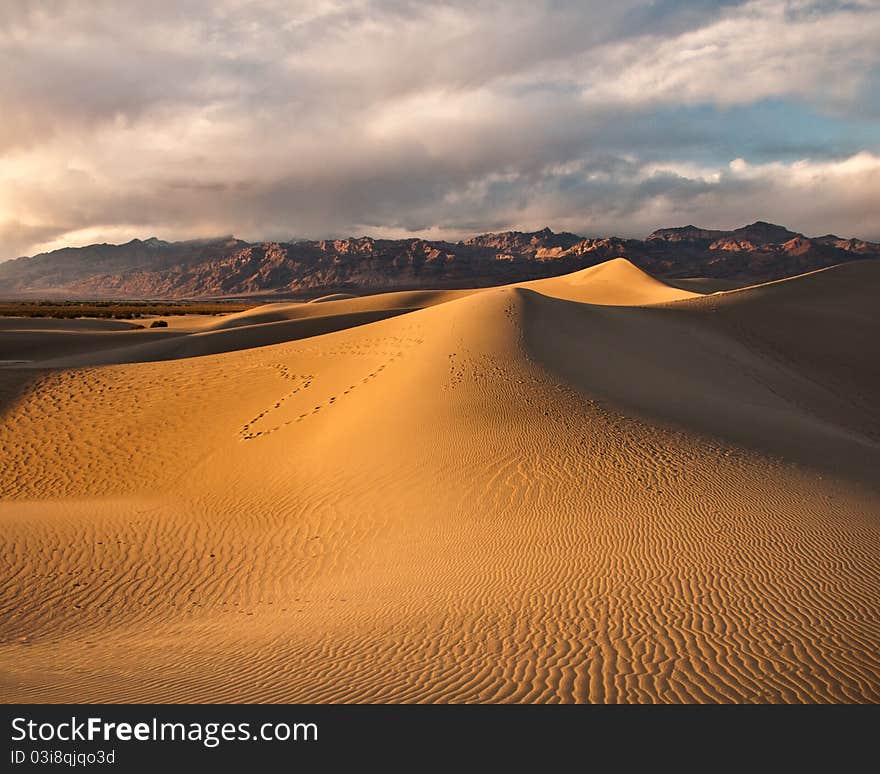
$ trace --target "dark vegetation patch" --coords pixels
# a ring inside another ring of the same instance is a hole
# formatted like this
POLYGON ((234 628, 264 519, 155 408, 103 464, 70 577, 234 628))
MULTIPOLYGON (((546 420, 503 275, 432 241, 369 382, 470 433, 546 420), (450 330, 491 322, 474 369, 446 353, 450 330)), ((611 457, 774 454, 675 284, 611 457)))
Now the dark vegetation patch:
POLYGON ((0 302, 0 316, 35 317, 70 319, 83 317, 113 319, 136 319, 147 316, 166 316, 196 314, 219 315, 243 311, 257 304, 215 303, 121 302, 30 301, 0 302))

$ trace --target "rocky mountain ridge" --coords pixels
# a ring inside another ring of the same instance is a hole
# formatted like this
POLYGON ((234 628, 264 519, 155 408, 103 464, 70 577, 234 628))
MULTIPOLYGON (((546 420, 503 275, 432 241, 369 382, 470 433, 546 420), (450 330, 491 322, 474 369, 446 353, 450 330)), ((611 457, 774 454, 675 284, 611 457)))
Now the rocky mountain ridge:
POLYGON ((772 280, 857 259, 880 258, 880 244, 832 235, 811 238, 777 225, 760 221, 731 231, 705 229, 693 226, 659 229, 644 239, 588 238, 547 228, 534 232, 511 231, 483 234, 458 242, 414 238, 393 240, 364 237, 330 240, 250 243, 228 236, 215 239, 168 242, 153 238, 116 245, 102 244, 60 250, 0 263, 0 297, 63 296, 89 298, 177 298, 283 294, 308 296, 339 289, 370 291, 408 288, 483 286, 558 275, 585 268, 615 257, 625 257, 647 272, 662 278, 705 277, 759 282, 772 280))

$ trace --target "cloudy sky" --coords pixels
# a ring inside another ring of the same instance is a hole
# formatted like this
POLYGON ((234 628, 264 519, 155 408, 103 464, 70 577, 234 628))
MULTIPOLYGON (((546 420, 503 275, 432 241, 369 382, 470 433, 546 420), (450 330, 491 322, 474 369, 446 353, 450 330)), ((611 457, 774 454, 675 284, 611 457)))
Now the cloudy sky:
POLYGON ((642 236, 657 227, 691 223, 725 229, 763 218, 806 232, 880 239, 880 0, 730 0, 431 2, 407 0, 344 2, 133 0, 1 0, 0 5, 0 260, 56 247, 155 235, 168 239, 227 234, 253 240, 359 235, 457 237, 488 230, 550 228, 592 235, 642 236))

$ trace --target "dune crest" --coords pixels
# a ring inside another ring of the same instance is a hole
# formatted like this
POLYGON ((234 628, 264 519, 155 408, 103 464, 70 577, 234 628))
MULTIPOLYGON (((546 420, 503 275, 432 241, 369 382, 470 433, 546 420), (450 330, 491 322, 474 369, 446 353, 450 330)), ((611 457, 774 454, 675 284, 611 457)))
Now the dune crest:
POLYGON ((583 303, 613 306, 636 306, 657 304, 697 297, 701 294, 671 287, 655 279, 624 258, 616 258, 595 266, 566 275, 521 284, 521 286, 555 298, 583 303))

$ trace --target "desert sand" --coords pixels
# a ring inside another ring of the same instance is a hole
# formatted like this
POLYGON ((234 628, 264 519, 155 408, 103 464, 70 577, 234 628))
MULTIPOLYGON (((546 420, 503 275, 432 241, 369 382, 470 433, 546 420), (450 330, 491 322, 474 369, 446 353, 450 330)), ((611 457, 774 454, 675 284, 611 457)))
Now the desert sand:
POLYGON ((0 695, 5 702, 875 702, 880 700, 880 322, 876 309, 880 262, 852 263, 764 285, 716 292, 698 282, 667 286, 620 259, 563 277, 477 291, 391 293, 360 298, 336 296, 312 304, 272 304, 188 327, 138 331, 98 323, 2 321, 0 335, 0 485, 0 695))

